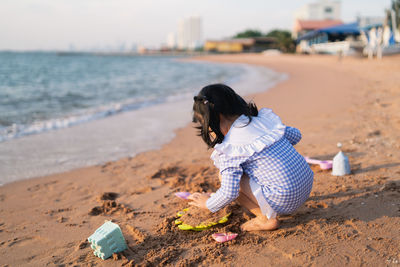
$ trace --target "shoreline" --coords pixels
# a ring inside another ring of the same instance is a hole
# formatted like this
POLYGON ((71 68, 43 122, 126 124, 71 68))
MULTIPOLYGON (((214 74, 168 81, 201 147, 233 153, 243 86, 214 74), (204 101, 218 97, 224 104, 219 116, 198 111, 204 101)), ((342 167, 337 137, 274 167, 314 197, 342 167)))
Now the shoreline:
MULTIPOLYGON (((189 93, 187 88, 179 95, 170 96, 163 100, 157 100, 153 103, 140 108, 117 113, 113 115, 96 119, 96 113, 76 116, 76 125, 62 127, 54 129, 53 124, 58 122, 69 121, 70 117, 54 119, 39 123, 46 127, 40 133, 17 137, 0 143, 0 151, 4 151, 3 157, 0 154, 0 160, 5 163, 0 169, 2 173, 0 180, 0 186, 15 181, 41 177, 69 171, 79 168, 102 164, 109 161, 114 161, 128 157, 133 157, 139 153, 160 148, 175 137, 175 129, 185 127, 191 123, 190 113, 194 91, 199 89, 192 89, 193 93, 189 93), (41 150, 39 161, 32 155, 37 155, 37 150, 41 150), (88 121, 79 123, 80 116, 88 121), (46 130, 49 124, 52 130, 46 130), (19 170, 19 166, 25 166, 19 170), (183 114, 182 110, 188 111, 183 114)), ((284 78, 283 74, 274 72, 264 67, 245 64, 229 64, 215 62, 189 61, 189 64, 204 64, 210 68, 221 69, 224 81, 240 89, 242 93, 247 94, 251 92, 265 90, 273 86, 284 78), (239 70, 243 71, 241 75, 233 75, 239 70), (243 81, 252 81, 250 86, 243 81)), ((189 60, 175 59, 182 62, 187 64, 189 60)))
POLYGON ((274 232, 241 233, 238 227, 248 216, 238 207, 228 223, 215 230, 239 232, 239 236, 234 242, 218 245, 209 238, 210 232, 188 233, 177 230, 173 224, 174 214, 185 205, 173 196, 173 192, 184 190, 188 191, 215 190, 217 172, 209 158, 210 153, 190 125, 175 131, 176 137, 160 149, 141 153, 136 156, 41 178, 20 181, 0 187, 1 216, 0 227, 0 239, 5 241, 0 244, 0 263, 12 265, 80 264, 118 266, 124 261, 101 260, 93 255, 89 247, 80 244, 107 219, 118 223, 131 248, 127 258, 137 264, 172 265, 198 264, 203 265, 225 264, 239 266, 244 264, 297 265, 367 265, 382 266, 400 259, 399 251, 400 207, 398 203, 400 192, 399 134, 400 125, 399 78, 392 74, 400 69, 398 57, 385 58, 379 62, 348 58, 339 62, 336 58, 319 56, 313 57, 286 55, 274 57, 246 54, 238 55, 207 56, 195 59, 264 65, 280 72, 287 72, 290 78, 265 92, 247 96, 246 100, 252 99, 259 106, 272 108, 286 125, 299 128, 304 137, 296 148, 302 155, 320 158, 331 158, 337 153, 336 142, 342 141, 345 153, 350 157, 352 175, 337 178, 315 168, 315 183, 310 199, 295 214, 282 217, 282 227, 274 232), (89 214, 93 207, 101 205, 98 199, 105 192, 118 192, 117 202, 132 210, 128 212, 118 208, 95 216, 89 214), (132 233, 128 225, 137 230, 132 233))

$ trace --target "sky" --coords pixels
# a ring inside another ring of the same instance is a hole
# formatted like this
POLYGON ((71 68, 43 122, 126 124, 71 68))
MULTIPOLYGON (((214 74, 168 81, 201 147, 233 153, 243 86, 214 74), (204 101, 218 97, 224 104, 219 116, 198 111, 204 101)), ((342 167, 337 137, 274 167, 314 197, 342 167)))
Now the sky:
MULTIPOLYGON (((133 44, 156 48, 166 41, 168 33, 176 32, 178 20, 190 16, 201 16, 203 25, 203 35, 205 39, 218 39, 230 37, 241 31, 248 29, 257 29, 263 32, 267 32, 272 29, 291 29, 293 24, 293 15, 296 10, 306 4, 317 0, 176 0, 0 0, 0 50, 68 50, 72 47, 77 50, 124 47, 129 49, 133 44)), ((346 22, 354 22, 357 15, 383 17, 385 8, 390 6, 391 0, 342 0, 342 20, 346 22)))

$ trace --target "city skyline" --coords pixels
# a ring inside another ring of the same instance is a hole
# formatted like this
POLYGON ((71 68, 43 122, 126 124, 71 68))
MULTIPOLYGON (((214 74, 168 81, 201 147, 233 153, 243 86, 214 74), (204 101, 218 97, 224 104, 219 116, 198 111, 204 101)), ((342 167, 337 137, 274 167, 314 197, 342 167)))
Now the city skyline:
MULTIPOLYGON (((3 0, 0 4, 0 50, 74 50, 117 49, 129 50, 139 46, 157 48, 161 45, 166 43, 166 36, 171 32, 175 32, 181 19, 192 16, 201 16, 203 31, 203 39, 217 39, 230 37, 241 31, 248 29, 257 29, 263 32, 278 28, 279 29, 292 30, 294 12, 303 5, 317 0, 289 0, 279 3, 266 3, 266 1, 254 0, 247 2, 222 0, 218 1, 207 0, 196 3, 188 3, 183 0, 171 0, 167 1, 151 0, 144 2, 124 0, 107 1, 103 0, 94 1, 62 0, 56 2, 49 0, 40 0, 33 3, 27 0, 15 1, 3 0)), ((385 0, 363 1, 357 0, 342 1, 342 20, 346 22, 354 21, 357 15, 368 16, 384 16, 384 9, 389 7, 391 0, 385 0)))

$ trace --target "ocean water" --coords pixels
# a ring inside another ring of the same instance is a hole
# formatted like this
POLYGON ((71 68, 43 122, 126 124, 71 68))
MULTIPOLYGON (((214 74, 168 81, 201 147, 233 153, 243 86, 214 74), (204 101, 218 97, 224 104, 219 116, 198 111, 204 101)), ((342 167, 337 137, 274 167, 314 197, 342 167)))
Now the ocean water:
POLYGON ((174 57, 114 56, 98 56, 87 54, 72 56, 60 56, 56 53, 0 53, 0 142, 22 136, 70 126, 84 122, 109 116, 122 112, 164 102, 169 98, 179 98, 186 94, 191 94, 207 81, 213 82, 234 80, 241 75, 242 69, 236 66, 225 66, 215 65, 211 67, 205 64, 198 64, 179 62, 174 57))
POLYGON ((286 78, 285 74, 277 73, 269 69, 240 64, 222 64, 185 61, 183 57, 161 56, 104 56, 87 54, 63 55, 42 52, 28 53, 0 52, 0 184, 64 171, 117 159, 159 147, 173 138, 175 129, 186 125, 191 119, 192 97, 204 86, 211 83, 220 82, 230 85, 240 94, 244 95, 265 90, 286 78))

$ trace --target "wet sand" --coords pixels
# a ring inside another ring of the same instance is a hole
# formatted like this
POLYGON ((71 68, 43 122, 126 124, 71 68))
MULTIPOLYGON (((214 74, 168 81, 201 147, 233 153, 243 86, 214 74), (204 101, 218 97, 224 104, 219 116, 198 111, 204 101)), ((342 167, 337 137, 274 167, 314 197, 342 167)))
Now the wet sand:
POLYGON ((176 191, 199 191, 210 192, 218 188, 218 172, 209 158, 212 150, 207 150, 191 125, 176 131, 176 138, 158 150, 142 153, 135 157, 45 177, 17 182, 0 187, 0 266, 97 266, 156 266, 160 265, 187 266, 193 265, 214 266, 240 266, 251 264, 255 266, 319 266, 323 265, 334 266, 396 266, 400 264, 400 77, 400 56, 387 57, 381 61, 353 58, 338 59, 330 56, 298 56, 294 55, 270 56, 248 54, 200 57, 195 60, 247 63, 266 66, 289 75, 289 79, 266 92, 245 97, 261 107, 271 107, 286 124, 300 129, 304 137, 296 148, 302 155, 320 159, 331 159, 338 151, 336 143, 341 142, 345 153, 350 157, 352 175, 337 177, 314 166, 315 182, 310 198, 295 214, 279 217, 282 221, 281 228, 271 232, 241 232, 239 226, 252 216, 237 205, 233 205, 232 213, 227 223, 202 232, 187 232, 179 230, 174 224, 176 212, 186 207, 188 203, 173 196, 176 191), (104 261, 94 256, 85 240, 106 220, 112 220, 120 225, 129 247, 124 253, 104 261), (211 238, 212 233, 230 231, 240 234, 235 240, 220 245, 211 238))

